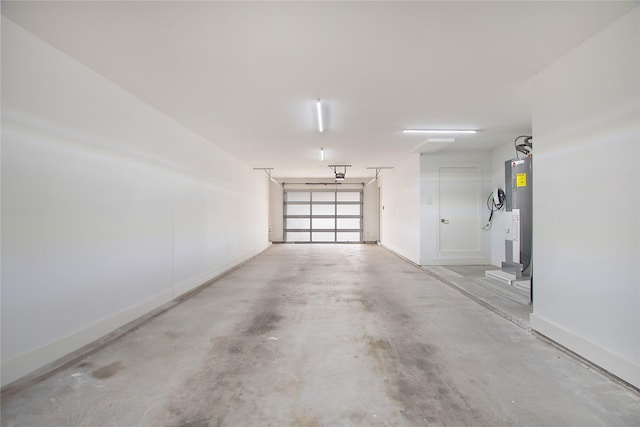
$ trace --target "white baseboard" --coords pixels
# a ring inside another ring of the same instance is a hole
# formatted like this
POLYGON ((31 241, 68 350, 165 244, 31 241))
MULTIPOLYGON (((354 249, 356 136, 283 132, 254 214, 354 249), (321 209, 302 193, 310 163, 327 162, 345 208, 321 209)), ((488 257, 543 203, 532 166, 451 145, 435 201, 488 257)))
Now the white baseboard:
POLYGON ((176 298, 200 286, 205 283, 218 279, 240 265, 249 260, 264 250, 253 250, 235 260, 201 275, 174 286, 173 294, 173 298, 176 298))
POLYGON ((118 328, 140 317, 154 309, 172 300, 171 290, 167 290, 141 303, 133 306, 86 326, 77 332, 56 340, 44 346, 6 361, 2 361, 1 368, 1 385, 4 386, 13 382, 26 375, 31 373, 108 334, 118 328))
POLYGON ((438 258, 434 259, 422 259, 420 265, 425 266, 432 266, 455 265, 492 265, 491 258, 438 258))
POLYGON ((534 313, 530 314, 530 327, 536 331, 588 360, 593 363, 637 388, 640 388, 640 365, 612 353, 580 336, 578 336, 543 318, 534 313))
POLYGON ((397 250, 379 242, 378 243, 379 245, 390 252, 403 259, 417 266, 421 265, 415 260, 397 250))
POLYGON ((61 359, 104 337, 119 328, 135 320, 168 303, 186 293, 206 283, 217 279, 258 254, 270 246, 270 244, 261 250, 254 250, 231 262, 197 277, 175 286, 173 290, 169 289, 140 303, 113 314, 84 327, 77 332, 56 340, 44 346, 2 362, 0 367, 1 375, 0 385, 3 387, 42 368, 54 365, 61 359))

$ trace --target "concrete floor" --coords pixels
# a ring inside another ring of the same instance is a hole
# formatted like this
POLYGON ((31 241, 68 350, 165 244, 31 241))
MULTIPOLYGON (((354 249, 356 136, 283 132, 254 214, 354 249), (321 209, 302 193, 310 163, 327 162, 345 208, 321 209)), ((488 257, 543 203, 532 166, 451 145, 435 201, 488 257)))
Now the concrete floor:
POLYGON ((496 266, 480 265, 478 266, 428 266, 422 267, 426 272, 451 286, 491 310, 524 328, 529 330, 529 317, 532 312, 532 306, 530 302, 530 292, 526 291, 485 276, 486 270, 497 270, 496 266))
POLYGON ((2 396, 2 426, 482 426, 640 426, 640 395, 619 385, 411 264, 375 245, 276 245, 196 295, 93 354, 45 380, 2 396))

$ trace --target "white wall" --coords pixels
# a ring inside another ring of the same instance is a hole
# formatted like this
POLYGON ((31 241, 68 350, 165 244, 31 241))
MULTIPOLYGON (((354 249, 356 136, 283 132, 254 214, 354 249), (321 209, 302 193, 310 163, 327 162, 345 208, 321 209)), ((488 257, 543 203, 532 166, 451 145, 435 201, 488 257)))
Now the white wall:
POLYGON ((379 182, 381 202, 380 203, 382 210, 380 214, 380 243, 391 250, 417 264, 420 262, 420 154, 413 154, 404 161, 394 166, 394 169, 384 170, 381 174, 379 182))
POLYGON ((378 199, 378 190, 377 181, 370 182, 374 177, 364 179, 365 185, 363 193, 363 240, 366 242, 371 242, 375 243, 379 240, 378 231, 378 218, 379 214, 378 199))
POLYGON ((491 153, 487 151, 451 151, 442 153, 422 154, 420 162, 420 193, 421 231, 420 235, 421 249, 420 265, 472 264, 489 264, 491 257, 491 242, 489 232, 481 231, 481 254, 472 258, 459 256, 460 257, 442 257, 438 250, 439 210, 438 183, 438 170, 440 166, 451 165, 464 166, 476 166, 480 168, 482 193, 478 209, 482 210, 483 225, 488 219, 488 210, 485 203, 488 196, 492 190, 491 183, 491 153))
POLYGON ((534 80, 533 126, 534 142, 534 234, 533 249, 534 283, 534 312, 531 317, 532 327, 631 383, 640 387, 640 176, 639 172, 640 150, 640 9, 635 10, 583 44, 540 73, 534 80))
POLYGON ((270 180, 270 185, 269 189, 270 193, 269 204, 269 227, 270 233, 269 240, 272 242, 284 242, 283 221, 283 201, 284 191, 282 186, 270 180))
POLYGON ((202 283, 267 247, 268 182, 264 173, 254 170, 87 68, 2 17, 2 287, 1 291, 2 381, 4 385, 92 341, 202 283))

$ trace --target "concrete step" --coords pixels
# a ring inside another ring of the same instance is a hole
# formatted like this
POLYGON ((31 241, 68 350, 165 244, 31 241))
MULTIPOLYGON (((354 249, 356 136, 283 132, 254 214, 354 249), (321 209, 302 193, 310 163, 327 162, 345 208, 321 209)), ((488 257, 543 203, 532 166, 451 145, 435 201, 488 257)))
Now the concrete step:
POLYGON ((529 292, 530 290, 530 279, 525 279, 527 280, 517 280, 512 283, 512 287, 513 286, 518 289, 529 292))
POLYGON ((517 277, 513 274, 505 272, 501 270, 489 270, 485 272, 485 276, 499 281, 506 284, 511 285, 515 281, 517 277))

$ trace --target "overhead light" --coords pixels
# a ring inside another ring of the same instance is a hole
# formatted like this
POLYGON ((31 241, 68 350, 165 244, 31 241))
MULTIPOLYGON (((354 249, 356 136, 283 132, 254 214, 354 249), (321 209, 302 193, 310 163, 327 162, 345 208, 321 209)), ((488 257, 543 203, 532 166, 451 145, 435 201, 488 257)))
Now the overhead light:
POLYGON ((320 99, 317 99, 316 106, 318 125, 318 130, 321 134, 324 130, 323 118, 322 109, 322 103, 320 99))
POLYGON ((432 138, 428 138, 427 140, 428 142, 443 143, 450 143, 455 142, 455 138, 453 137, 434 137, 432 138))
POLYGON ((474 134, 478 131, 474 130, 450 129, 404 129, 402 133, 413 134, 474 134))
POLYGON ((322 147, 320 150, 320 155, 321 161, 324 161, 325 160, 324 151, 322 147))

